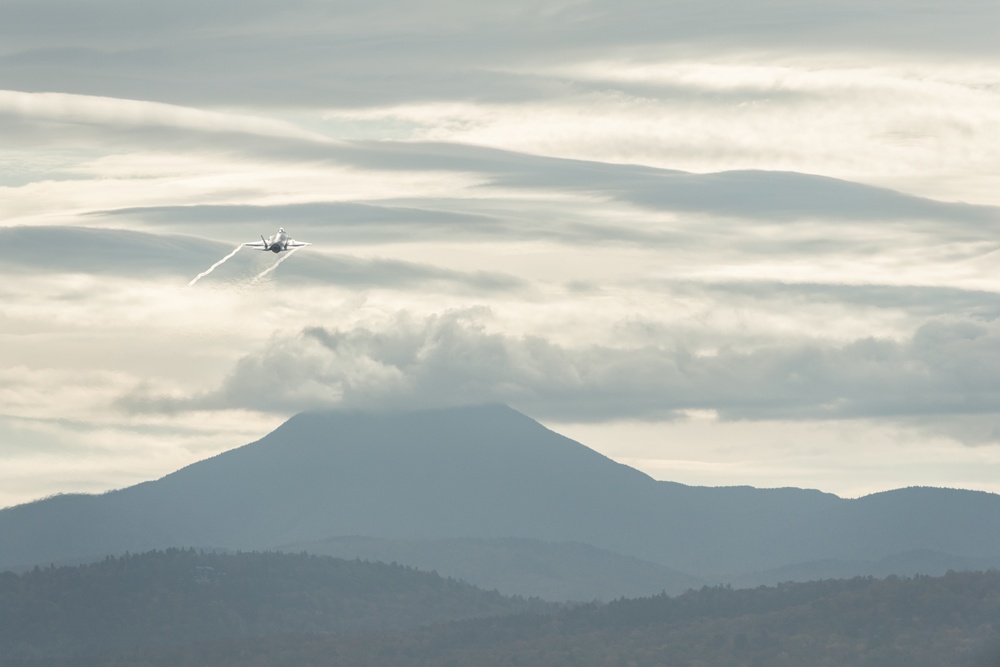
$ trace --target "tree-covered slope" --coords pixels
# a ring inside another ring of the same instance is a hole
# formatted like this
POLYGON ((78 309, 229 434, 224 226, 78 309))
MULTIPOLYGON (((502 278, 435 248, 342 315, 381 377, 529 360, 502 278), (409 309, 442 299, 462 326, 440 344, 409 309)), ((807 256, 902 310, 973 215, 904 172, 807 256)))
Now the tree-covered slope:
POLYGON ((993 667, 1000 665, 1000 573, 952 573, 943 577, 834 580, 754 589, 706 588, 676 597, 661 596, 576 607, 548 616, 528 614, 444 624, 393 636, 342 639, 286 636, 136 652, 111 660, 113 667, 170 667, 183 664, 210 664, 216 667, 300 667, 319 665, 422 667, 473 665, 480 667, 603 667, 607 665, 718 667, 993 667))
POLYGON ((87 656, 152 645, 174 645, 228 638, 289 634, 354 635, 403 630, 437 622, 550 608, 542 602, 506 597, 429 573, 400 566, 314 556, 270 553, 213 554, 181 549, 123 556, 84 566, 38 568, 20 575, 0 573, 0 662, 23 658, 87 656))

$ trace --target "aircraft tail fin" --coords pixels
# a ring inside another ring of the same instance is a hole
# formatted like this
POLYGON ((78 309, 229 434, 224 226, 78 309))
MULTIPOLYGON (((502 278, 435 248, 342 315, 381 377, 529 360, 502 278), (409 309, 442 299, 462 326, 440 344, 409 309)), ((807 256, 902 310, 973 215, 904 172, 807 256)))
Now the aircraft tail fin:
POLYGON ((261 234, 261 239, 264 245, 264 250, 268 250, 270 249, 266 239, 261 234))

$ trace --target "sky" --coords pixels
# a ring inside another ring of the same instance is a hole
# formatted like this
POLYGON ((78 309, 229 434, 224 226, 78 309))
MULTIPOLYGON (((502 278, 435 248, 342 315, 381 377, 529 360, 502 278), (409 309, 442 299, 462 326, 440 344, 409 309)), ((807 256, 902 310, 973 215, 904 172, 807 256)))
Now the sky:
POLYGON ((330 408, 389 410, 500 402, 655 478, 699 485, 817 488, 849 498, 913 484, 1000 491, 1000 49, 995 38, 1000 5, 983 1, 819 0, 512 0, 505 3, 282 0, 136 2, 132 0, 3 0, 0 11, 0 508, 63 492, 99 492, 159 477, 185 465, 258 439, 300 410, 330 408), (281 227, 310 246, 281 257, 239 247, 281 227), (192 280, 235 250, 235 255, 193 284, 192 280))

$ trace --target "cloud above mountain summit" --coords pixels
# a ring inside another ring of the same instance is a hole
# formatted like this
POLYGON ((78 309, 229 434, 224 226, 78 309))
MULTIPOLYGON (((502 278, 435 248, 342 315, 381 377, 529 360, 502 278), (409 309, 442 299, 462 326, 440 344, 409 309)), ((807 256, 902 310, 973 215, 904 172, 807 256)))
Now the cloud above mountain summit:
POLYGON ((220 388, 184 398, 132 394, 120 403, 129 410, 170 412, 214 408, 287 412, 308 409, 407 409, 503 402, 536 416, 560 421, 653 420, 682 418, 690 411, 714 411, 723 420, 880 419, 907 421, 934 418, 989 417, 994 430, 970 429, 959 437, 972 445, 995 438, 999 426, 1000 362, 984 363, 984 359, 1000 360, 1000 327, 993 323, 931 321, 900 341, 867 337, 836 345, 817 340, 747 350, 723 349, 700 355, 677 340, 630 347, 560 345, 536 336, 512 336, 489 330, 490 318, 486 311, 454 312, 422 319, 401 315, 376 328, 357 327, 346 330, 312 327, 294 336, 270 340, 266 347, 239 360, 220 388))

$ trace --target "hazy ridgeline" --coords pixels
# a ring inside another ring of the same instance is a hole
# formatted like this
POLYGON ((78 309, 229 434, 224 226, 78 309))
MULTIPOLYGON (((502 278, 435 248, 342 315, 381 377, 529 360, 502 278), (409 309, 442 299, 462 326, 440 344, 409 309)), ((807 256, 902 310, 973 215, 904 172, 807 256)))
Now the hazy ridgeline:
POLYGON ((660 665, 872 667, 997 667, 1000 650, 1000 573, 950 573, 942 577, 832 580, 747 589, 706 587, 679 595, 565 606, 503 596, 401 566, 298 555, 248 553, 224 555, 173 550, 107 560, 86 567, 46 568, 0 578, 0 663, 7 667, 49 667, 214 665, 220 667, 335 665, 484 665, 660 665))

